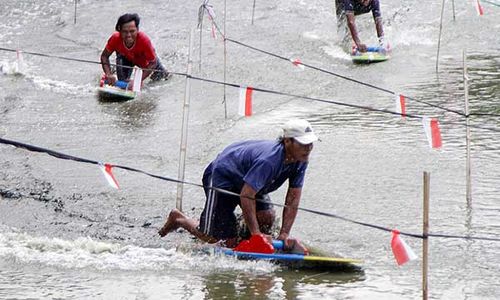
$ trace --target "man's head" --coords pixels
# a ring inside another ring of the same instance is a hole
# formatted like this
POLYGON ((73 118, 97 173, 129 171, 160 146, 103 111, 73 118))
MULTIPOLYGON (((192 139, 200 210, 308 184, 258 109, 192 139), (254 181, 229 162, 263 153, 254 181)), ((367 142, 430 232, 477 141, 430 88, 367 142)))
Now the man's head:
POLYGON ((122 39, 125 42, 126 46, 131 47, 135 42, 139 28, 140 18, 136 13, 132 14, 128 13, 119 17, 117 22, 115 26, 115 30, 119 32, 122 39))
POLYGON ((305 162, 308 161, 309 155, 313 148, 313 142, 317 141, 318 139, 313 130, 312 127, 308 121, 300 119, 293 119, 284 124, 283 129, 283 133, 282 138, 285 145, 286 155, 286 160, 290 162, 299 161, 305 162))

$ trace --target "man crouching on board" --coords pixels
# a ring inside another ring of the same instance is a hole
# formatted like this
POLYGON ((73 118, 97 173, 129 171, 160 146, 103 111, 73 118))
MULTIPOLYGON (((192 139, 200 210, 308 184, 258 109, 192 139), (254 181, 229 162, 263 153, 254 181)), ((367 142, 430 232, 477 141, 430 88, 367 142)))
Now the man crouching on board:
POLYGON ((388 49, 388 43, 385 41, 379 0, 336 0, 337 16, 339 23, 339 27, 345 21, 347 22, 347 26, 350 32, 353 41, 357 49, 362 52, 366 52, 367 48, 366 44, 362 43, 359 36, 355 21, 355 16, 367 13, 371 11, 372 13, 379 42, 379 46, 384 49, 388 49))
POLYGON ((140 19, 138 14, 131 14, 127 13, 119 17, 115 26, 116 32, 112 34, 101 54, 101 64, 107 80, 113 86, 117 80, 129 82, 129 86, 133 86, 133 81, 130 77, 134 66, 138 66, 143 69, 142 81, 151 75, 151 80, 155 81, 169 78, 169 74, 164 68, 157 55, 150 39, 145 33, 139 30, 140 19), (109 58, 113 52, 116 52, 116 71, 117 75, 114 75, 111 70, 109 58))
MULTIPOLYGON (((206 203, 199 222, 189 218, 176 208, 171 211, 166 222, 158 233, 162 237, 178 228, 184 228, 202 241, 213 243, 221 241, 228 247, 235 247, 237 242, 237 221, 234 212, 237 205, 241 207, 244 219, 252 237, 264 234, 268 235, 275 220, 275 211, 267 193, 275 191, 288 179, 288 185, 282 219, 282 224, 278 238, 284 242, 284 250, 296 253, 308 254, 308 250, 299 241, 289 236, 297 214, 309 156, 313 148, 313 142, 318 140, 310 124, 305 120, 295 119, 287 122, 283 127, 283 133, 278 140, 259 140, 238 142, 227 147, 206 168, 203 177, 203 186, 205 187, 206 203), (210 187, 231 191, 240 195, 236 196, 210 189, 210 187), (253 199, 263 199, 258 201, 253 199)), ((265 239, 272 240, 269 235, 265 239)))

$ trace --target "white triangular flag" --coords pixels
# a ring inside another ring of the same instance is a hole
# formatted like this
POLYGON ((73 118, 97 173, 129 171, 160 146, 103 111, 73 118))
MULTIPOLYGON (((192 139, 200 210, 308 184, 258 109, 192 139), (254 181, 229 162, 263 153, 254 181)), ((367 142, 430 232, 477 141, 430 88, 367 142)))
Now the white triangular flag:
POLYGON ((251 116, 252 114, 252 96, 253 88, 251 87, 241 86, 240 88, 239 103, 239 107, 238 111, 239 115, 244 116, 251 116))
POLYGON ((119 185, 112 172, 112 167, 114 167, 110 164, 105 163, 103 166, 103 164, 99 164, 99 166, 107 181, 110 186, 116 189, 119 189, 119 185))
POLYGON ((404 118, 406 115, 406 106, 405 99, 406 99, 404 95, 396 93, 395 101, 396 111, 398 113, 402 115, 400 116, 404 118))
POLYGON ((137 93, 141 92, 142 81, 142 77, 143 73, 142 69, 137 67, 134 67, 133 84, 132 92, 133 91, 137 93))
POLYGON ((289 59, 292 64, 302 70, 306 69, 305 68, 305 67, 302 63, 300 59, 296 58, 293 58, 289 59))
POLYGON ((400 236, 400 232, 397 230, 393 230, 392 233, 391 246, 393 254, 396 260, 398 265, 402 265, 409 261, 413 260, 417 258, 417 256, 413 250, 411 248, 400 236))
POLYGON ((205 5, 205 7, 207 11, 209 18, 209 19, 213 21, 215 18, 215 12, 212 5, 205 5))
POLYGON ((217 39, 216 28, 214 22, 212 22, 211 29, 211 34, 213 38, 213 39, 217 39))
POLYGON ((440 132, 439 123, 437 119, 432 119, 434 118, 429 119, 428 117, 423 117, 422 121, 423 123, 425 133, 430 147, 436 149, 441 148, 442 144, 441 134, 440 132))
POLYGON ((475 7, 478 15, 481 16, 484 14, 484 11, 482 6, 480 2, 480 0, 474 0, 475 4, 475 7))
POLYGON ((25 70, 25 66, 23 56, 21 51, 20 50, 16 50, 16 62, 14 66, 14 73, 16 73, 23 74, 25 70))

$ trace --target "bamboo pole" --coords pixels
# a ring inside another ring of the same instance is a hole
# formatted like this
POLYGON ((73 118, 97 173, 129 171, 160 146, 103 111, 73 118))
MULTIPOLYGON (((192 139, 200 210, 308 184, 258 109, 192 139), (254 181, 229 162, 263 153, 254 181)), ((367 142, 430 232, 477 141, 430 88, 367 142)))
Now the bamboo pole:
POLYGON ((472 200, 471 177, 471 169, 470 148, 470 129, 469 125, 470 121, 469 114, 469 85, 468 83, 469 79, 467 73, 467 57, 466 52, 467 51, 463 50, 463 66, 464 88, 465 104, 466 126, 466 200, 468 204, 472 200))
POLYGON ((253 3, 252 15, 252 19, 251 23, 253 26, 254 22, 254 15, 256 3, 256 0, 254 0, 253 3))
MULTIPOLYGON (((187 146, 188 124, 189 119, 190 97, 190 80, 189 76, 191 75, 192 67, 192 48, 194 36, 194 29, 191 29, 190 33, 189 48, 188 53, 187 74, 185 88, 185 93, 183 109, 183 114, 182 129, 180 149, 179 160, 178 180, 181 181, 184 181, 185 171, 185 165, 187 146)), ((183 185, 180 181, 177 185, 177 191, 176 208, 180 211, 182 211, 183 185)))
POLYGON ((200 25, 199 32, 200 30, 199 41, 199 72, 201 72, 202 64, 202 43, 203 25, 203 19, 202 17, 200 21, 200 25))
POLYGON ((438 71, 439 60, 440 48, 441 41, 442 27, 444 10, 445 0, 443 0, 442 3, 441 15, 440 20, 439 34, 438 41, 438 45, 436 61, 436 74, 438 71))
POLYGON ((453 16, 453 21, 457 20, 456 19, 455 12, 455 4, 454 0, 452 0, 452 4, 453 16))
POLYGON ((429 207, 430 185, 430 173, 424 171, 423 176, 424 193, 423 200, 423 234, 424 238, 423 240, 422 255, 423 259, 422 266, 422 299, 427 300, 428 298, 428 244, 429 222, 429 207))
MULTIPOLYGON (((226 12, 227 14, 226 5, 226 0, 224 0, 224 18, 223 31, 224 55, 224 83, 226 83, 227 65, 227 50, 226 31, 226 12)), ((227 111, 226 92, 226 84, 224 84, 223 87, 223 93, 224 111, 225 119, 227 119, 227 111)))
POLYGON ((74 24, 76 24, 77 18, 77 1, 79 0, 75 0, 74 3, 74 24))

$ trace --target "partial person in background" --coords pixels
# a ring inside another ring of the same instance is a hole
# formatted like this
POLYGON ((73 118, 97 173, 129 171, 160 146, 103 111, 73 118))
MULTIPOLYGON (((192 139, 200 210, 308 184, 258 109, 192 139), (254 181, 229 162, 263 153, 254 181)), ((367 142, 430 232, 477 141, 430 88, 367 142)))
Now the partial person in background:
POLYGON ((349 30, 353 41, 357 49, 362 52, 366 52, 367 48, 366 44, 362 43, 359 37, 355 21, 355 16, 367 13, 371 11, 373 16, 377 34, 379 41, 379 46, 383 49, 388 49, 388 45, 385 41, 379 0, 336 0, 336 10, 337 18, 339 22, 339 26, 344 26, 343 23, 347 21, 347 26, 349 30))
POLYGON ((116 32, 112 34, 101 54, 101 64, 108 83, 114 85, 117 80, 129 82, 129 86, 133 86, 133 81, 130 77, 134 66, 137 66, 143 69, 142 81, 151 75, 151 80, 155 81, 169 78, 169 74, 162 65, 157 55, 149 37, 143 32, 139 30, 140 17, 136 14, 127 13, 119 17, 115 27, 116 32), (110 62, 109 58, 113 52, 116 52, 116 75, 114 75, 110 66, 110 62))
MULTIPOLYGON (((286 206, 283 210, 282 225, 277 239, 284 242, 284 251, 307 254, 307 249, 296 239, 290 238, 290 233, 296 217, 301 197, 302 188, 310 154, 313 148, 313 142, 318 140, 310 124, 305 120, 295 119, 287 122, 283 127, 283 133, 279 140, 257 140, 234 143, 223 150, 208 166, 205 170, 202 181, 205 188, 206 202, 199 222, 189 218, 176 208, 170 212, 165 224, 159 232, 162 237, 178 228, 183 228, 201 240, 211 243, 222 241, 229 247, 235 247, 238 241, 237 220, 234 213, 237 206, 241 207, 244 219, 251 236, 251 240, 264 234, 269 235, 275 220, 275 212, 268 195, 288 181, 288 188, 285 199, 286 206), (230 195, 211 188, 223 189, 239 195, 230 195)), ((261 238, 270 240, 271 236, 265 236, 261 238)))

